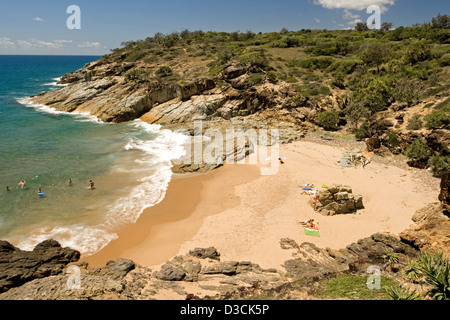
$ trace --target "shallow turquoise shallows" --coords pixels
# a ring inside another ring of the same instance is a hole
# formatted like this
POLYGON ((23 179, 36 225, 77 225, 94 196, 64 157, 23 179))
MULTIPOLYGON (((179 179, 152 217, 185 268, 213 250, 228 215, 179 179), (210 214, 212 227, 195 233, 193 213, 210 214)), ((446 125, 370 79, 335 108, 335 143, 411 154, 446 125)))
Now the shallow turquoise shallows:
POLYGON ((170 168, 172 159, 182 155, 183 137, 158 127, 146 124, 138 120, 121 124, 107 124, 99 122, 91 117, 54 112, 50 109, 32 105, 26 100, 29 96, 60 88, 56 83, 61 75, 80 68, 85 64, 100 58, 92 56, 0 56, 0 240, 7 240, 23 249, 29 250, 42 240, 51 238, 79 250, 84 254, 93 254, 117 236, 116 232, 130 223, 134 223, 144 209, 158 203, 163 198, 172 174, 170 168), (89 189, 89 180, 94 180, 95 189, 89 189), (23 180, 27 181, 24 188, 17 183, 23 180), (46 194, 42 197, 37 194, 39 189, 46 194))

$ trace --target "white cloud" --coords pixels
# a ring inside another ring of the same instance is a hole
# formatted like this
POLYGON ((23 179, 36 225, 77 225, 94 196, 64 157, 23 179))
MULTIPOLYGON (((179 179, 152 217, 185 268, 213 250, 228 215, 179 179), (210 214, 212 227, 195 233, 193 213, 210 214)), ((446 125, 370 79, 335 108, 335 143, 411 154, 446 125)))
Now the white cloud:
POLYGON ((360 15, 356 14, 355 14, 351 12, 347 9, 345 9, 344 12, 343 19, 346 20, 354 20, 360 18, 360 15))
POLYGON ((34 46, 29 42, 22 40, 17 40, 17 44, 20 46, 27 48, 30 48, 34 46))
POLYGON ((360 19, 356 19, 351 21, 350 21, 346 24, 351 25, 355 25, 360 22, 362 22, 362 20, 360 19))
POLYGON ((45 20, 39 17, 34 17, 33 20, 36 21, 41 22, 45 21, 45 20))
POLYGON ((60 40, 46 41, 35 39, 29 39, 28 41, 22 40, 17 40, 17 45, 18 45, 25 48, 46 48, 59 49, 64 47, 64 44, 72 43, 72 40, 60 40))
POLYGON ((395 4, 395 0, 314 0, 314 3, 328 9, 338 9, 357 10, 361 11, 366 9, 372 5, 377 5, 381 7, 381 12, 385 12, 388 10, 388 6, 391 6, 395 4))
POLYGON ((316 18, 313 19, 318 23, 322 22, 319 20, 321 19, 316 18))
POLYGON ((66 43, 71 43, 74 41, 70 40, 54 40, 53 42, 61 44, 66 43))
POLYGON ((15 44, 10 38, 2 37, 4 38, 0 38, 0 46, 5 47, 14 47, 15 45, 15 44))
POLYGON ((78 45, 79 48, 100 48, 101 46, 102 45, 98 42, 94 42, 87 41, 83 42, 79 44, 78 45))

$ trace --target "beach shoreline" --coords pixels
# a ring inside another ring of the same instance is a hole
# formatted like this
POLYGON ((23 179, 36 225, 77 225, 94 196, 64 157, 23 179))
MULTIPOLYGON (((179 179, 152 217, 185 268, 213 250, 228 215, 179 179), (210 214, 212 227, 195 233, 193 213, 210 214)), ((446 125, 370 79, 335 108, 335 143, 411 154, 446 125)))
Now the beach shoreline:
POLYGON ((298 141, 280 146, 280 156, 286 158, 275 175, 261 176, 259 165, 227 165, 204 174, 174 176, 169 185, 166 196, 160 204, 145 210, 136 223, 128 229, 118 234, 118 238, 94 255, 81 259, 93 267, 102 267, 110 260, 125 258, 144 266, 158 266, 178 255, 183 255, 196 248, 216 247, 223 261, 251 261, 265 268, 281 269, 285 261, 292 258, 292 251, 280 248, 280 240, 284 238, 292 239, 298 243, 310 242, 322 248, 341 249, 354 242, 379 232, 387 232, 397 235, 412 224, 411 218, 417 210, 437 200, 437 192, 415 177, 415 169, 405 169, 372 161, 366 168, 343 168, 336 164, 346 149, 342 147, 323 145, 307 141, 298 141), (308 202, 309 197, 301 194, 302 183, 312 183, 316 186, 338 184, 351 185, 354 193, 363 195, 365 208, 354 214, 323 216, 313 210, 308 202), (320 237, 306 236, 299 222, 313 218, 320 224, 320 237))
POLYGON ((143 211, 137 222, 126 229, 118 233, 118 238, 112 241, 105 247, 93 255, 82 257, 81 261, 88 262, 91 267, 101 267, 111 260, 122 258, 130 259, 142 265, 158 265, 172 258, 177 252, 183 243, 191 239, 200 228, 203 220, 206 216, 216 214, 225 208, 230 208, 239 204, 239 199, 233 195, 233 188, 242 183, 253 181, 259 177, 259 169, 252 165, 226 165, 218 169, 205 173, 183 174, 175 174, 170 182, 164 199, 158 204, 143 211))

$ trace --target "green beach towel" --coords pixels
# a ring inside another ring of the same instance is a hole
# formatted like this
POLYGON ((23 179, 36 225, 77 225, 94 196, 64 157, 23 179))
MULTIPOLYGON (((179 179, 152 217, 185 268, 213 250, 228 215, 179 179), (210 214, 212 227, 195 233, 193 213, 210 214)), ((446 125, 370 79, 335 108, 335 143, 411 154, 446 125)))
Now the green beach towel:
POLYGON ((319 230, 310 229, 308 228, 304 228, 305 230, 305 235, 311 236, 320 237, 319 230))

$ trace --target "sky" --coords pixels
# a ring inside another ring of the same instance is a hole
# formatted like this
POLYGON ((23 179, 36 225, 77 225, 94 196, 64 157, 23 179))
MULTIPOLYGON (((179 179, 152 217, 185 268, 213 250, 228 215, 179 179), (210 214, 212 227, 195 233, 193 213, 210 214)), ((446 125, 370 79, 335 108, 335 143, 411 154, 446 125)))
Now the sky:
POLYGON ((140 40, 159 32, 166 34, 176 31, 188 30, 219 31, 229 32, 250 30, 256 33, 279 31, 283 28, 290 30, 313 29, 325 29, 332 30, 353 28, 358 21, 366 22, 372 13, 367 13, 367 8, 374 4, 381 8, 381 22, 392 22, 395 27, 412 25, 416 23, 428 22, 439 13, 450 14, 450 1, 446 0, 268 0, 168 0, 164 1, 140 0, 0 0, 0 54, 96 55, 103 55, 118 47, 125 41, 140 40), (76 5, 79 11, 70 8, 76 5))

